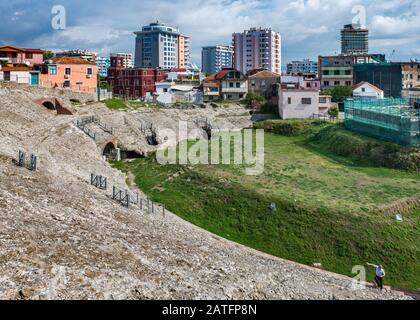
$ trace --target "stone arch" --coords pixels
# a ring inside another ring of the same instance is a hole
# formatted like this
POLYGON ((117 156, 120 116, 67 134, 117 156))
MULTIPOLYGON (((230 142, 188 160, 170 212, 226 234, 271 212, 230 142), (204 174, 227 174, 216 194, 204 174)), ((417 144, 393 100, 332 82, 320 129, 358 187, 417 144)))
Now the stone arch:
POLYGON ((44 106, 46 108, 50 110, 56 110, 56 106, 55 101, 51 100, 42 100, 40 104, 44 106))
POLYGON ((115 156, 117 151, 118 145, 116 139, 113 139, 109 140, 104 143, 103 144, 102 151, 102 155, 108 158, 116 157, 115 156))
POLYGON ((36 103, 49 110, 57 111, 56 112, 57 115, 72 115, 73 113, 68 109, 64 107, 63 106, 63 105, 58 99, 54 98, 45 98, 47 99, 42 99, 35 101, 36 103))
POLYGON ((107 143, 103 149, 103 150, 102 154, 106 156, 108 156, 112 154, 116 149, 115 145, 111 142, 110 142, 108 143, 107 143))

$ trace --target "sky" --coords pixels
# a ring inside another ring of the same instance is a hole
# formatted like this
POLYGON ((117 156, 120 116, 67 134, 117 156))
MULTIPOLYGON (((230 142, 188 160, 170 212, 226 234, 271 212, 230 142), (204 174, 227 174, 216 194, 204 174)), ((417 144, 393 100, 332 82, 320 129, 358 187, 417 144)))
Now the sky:
POLYGON ((158 21, 181 28, 181 33, 191 36, 192 61, 201 66, 201 47, 211 45, 226 45, 232 43, 232 32, 240 32, 251 27, 270 27, 282 35, 282 64, 295 60, 306 58, 316 60, 319 55, 328 55, 340 52, 340 30, 343 25, 359 21, 368 27, 370 40, 369 44, 371 53, 383 53, 394 61, 407 61, 412 58, 420 59, 420 0, 414 0, 287 0, 101 0, 44 0, 40 1, 22 0, 0 0, 0 45, 11 45, 56 50, 79 48, 92 50, 103 56, 112 52, 134 52, 135 36, 133 32, 152 22, 158 21), (53 14, 51 9, 56 5, 62 5, 65 9, 65 29, 53 29, 52 22, 57 21, 57 13, 53 14))

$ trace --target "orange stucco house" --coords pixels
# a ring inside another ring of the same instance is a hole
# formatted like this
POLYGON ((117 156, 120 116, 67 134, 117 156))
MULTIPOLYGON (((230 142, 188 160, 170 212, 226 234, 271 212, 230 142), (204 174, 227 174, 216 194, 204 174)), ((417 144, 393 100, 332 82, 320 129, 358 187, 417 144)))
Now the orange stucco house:
POLYGON ((97 89, 97 66, 95 62, 90 62, 78 57, 61 57, 59 58, 55 58, 50 62, 37 65, 37 69, 40 71, 39 76, 39 85, 45 87, 62 88, 76 91, 96 93, 97 89))

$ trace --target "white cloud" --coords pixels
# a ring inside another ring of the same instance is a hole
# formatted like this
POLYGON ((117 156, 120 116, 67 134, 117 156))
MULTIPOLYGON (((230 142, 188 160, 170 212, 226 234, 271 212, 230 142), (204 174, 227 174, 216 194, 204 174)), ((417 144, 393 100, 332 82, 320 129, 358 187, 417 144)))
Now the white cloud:
MULTIPOLYGON (((34 8, 18 16, 20 21, 32 21, 35 25, 22 28, 21 36, 26 42, 19 45, 62 48, 75 47, 93 49, 97 49, 103 52, 118 50, 134 51, 134 36, 132 32, 151 22, 156 20, 180 27, 180 31, 192 37, 192 54, 194 61, 199 64, 201 46, 207 45, 231 43, 232 32, 239 32, 254 26, 271 27, 282 34, 283 42, 283 62, 303 56, 314 59, 320 54, 327 54, 339 49, 340 28, 345 24, 351 23, 354 16, 351 9, 358 5, 363 5, 366 9, 368 26, 371 32, 371 50, 377 52, 381 50, 386 53, 387 45, 400 46, 401 55, 415 54, 413 48, 420 47, 419 13, 420 7, 418 0, 323 0, 145 0, 103 0, 100 5, 93 1, 79 0, 68 0, 66 4, 68 28, 62 32, 44 28, 31 34, 31 28, 35 30, 40 25, 49 26, 51 17, 48 5, 37 1, 38 16, 27 16, 34 8), (397 43, 396 38, 402 40, 397 43)), ((0 32, 0 39, 10 39, 11 31, 7 32, 3 30, 13 30, 13 34, 19 44, 19 32, 14 28, 5 26, 0 32)), ((8 13, 4 11, 3 16, 10 19, 14 12, 22 11, 20 7, 8 13)), ((0 4, 0 17, 2 17, 2 8, 0 4)))
POLYGON ((390 35, 411 34, 416 33, 418 38, 420 36, 420 15, 415 15, 407 18, 403 17, 393 17, 377 15, 372 18, 371 27, 372 31, 379 35, 390 35))

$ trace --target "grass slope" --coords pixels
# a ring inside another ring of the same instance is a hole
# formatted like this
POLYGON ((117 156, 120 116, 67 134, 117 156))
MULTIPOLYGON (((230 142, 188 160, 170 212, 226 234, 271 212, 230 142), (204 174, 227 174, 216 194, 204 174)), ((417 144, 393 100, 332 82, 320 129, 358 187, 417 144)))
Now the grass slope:
MULTIPOLYGON (((379 209, 401 199, 420 195, 420 174, 396 170, 355 165, 347 159, 306 144, 305 137, 289 137, 265 133, 265 172, 259 176, 245 176, 242 166, 204 166, 159 165, 153 157, 129 162, 121 162, 114 165, 124 171, 135 173, 137 185, 155 201, 166 204, 169 209, 181 217, 220 236, 277 256, 310 265, 320 261, 325 269, 350 276, 353 265, 364 265, 367 261, 384 265, 388 274, 386 282, 396 287, 413 289, 420 287, 419 259, 420 251, 418 240, 420 236, 420 209, 405 213, 403 224, 394 220, 394 213, 379 209), (270 209, 270 203, 276 203, 277 210, 270 209)), ((368 270, 369 281, 373 276, 373 270, 368 270)))

